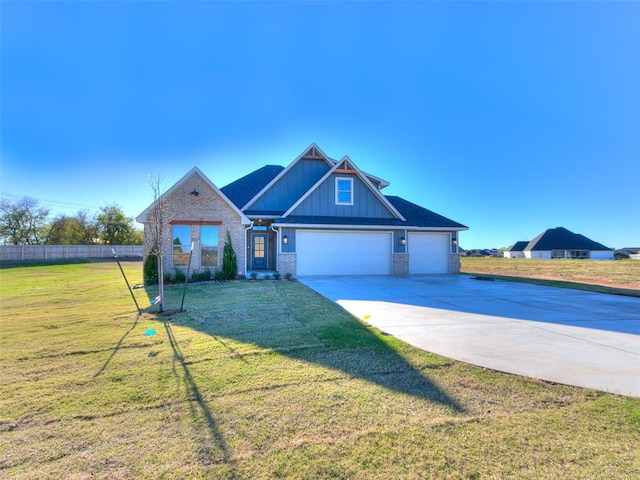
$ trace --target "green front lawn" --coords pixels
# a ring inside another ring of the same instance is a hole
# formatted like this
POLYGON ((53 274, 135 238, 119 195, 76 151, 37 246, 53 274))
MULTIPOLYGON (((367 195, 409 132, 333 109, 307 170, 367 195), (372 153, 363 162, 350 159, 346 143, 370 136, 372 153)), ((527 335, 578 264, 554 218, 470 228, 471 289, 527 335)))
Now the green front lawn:
MULTIPOLYGON (((301 284, 288 281, 209 283, 189 285, 184 312, 166 318, 149 313, 136 320, 135 308, 115 263, 90 263, 0 269, 0 478, 306 478, 640 478, 640 458, 637 447, 640 430, 640 400, 501 374, 420 351, 363 324, 301 284)), ((166 309, 179 308, 182 286, 166 288, 166 309)), ((150 312, 156 291, 135 290, 139 303, 150 312)), ((141 263, 123 264, 133 284, 141 281, 141 263)))

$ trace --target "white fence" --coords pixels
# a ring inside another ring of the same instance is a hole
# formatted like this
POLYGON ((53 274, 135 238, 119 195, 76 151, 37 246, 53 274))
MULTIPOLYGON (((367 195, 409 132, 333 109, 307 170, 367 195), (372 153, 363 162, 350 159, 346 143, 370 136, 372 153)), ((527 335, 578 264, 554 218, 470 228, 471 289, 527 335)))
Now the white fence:
POLYGON ((143 254, 143 246, 131 245, 0 245, 0 261, 26 261, 76 259, 111 258, 113 257, 112 249, 116 251, 118 257, 137 257, 142 258, 143 254))

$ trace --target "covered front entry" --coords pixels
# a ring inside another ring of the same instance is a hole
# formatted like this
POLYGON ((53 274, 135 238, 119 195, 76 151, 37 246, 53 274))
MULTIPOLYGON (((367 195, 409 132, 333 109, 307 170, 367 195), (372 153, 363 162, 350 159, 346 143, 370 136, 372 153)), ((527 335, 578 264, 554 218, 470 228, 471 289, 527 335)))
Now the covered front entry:
POLYGON ((391 232, 313 231, 298 230, 296 234, 297 268, 297 275, 388 275, 392 273, 392 236, 391 232))
POLYGON ((449 233, 434 233, 410 232, 408 236, 409 268, 409 274, 450 273, 451 263, 450 244, 451 242, 449 233))

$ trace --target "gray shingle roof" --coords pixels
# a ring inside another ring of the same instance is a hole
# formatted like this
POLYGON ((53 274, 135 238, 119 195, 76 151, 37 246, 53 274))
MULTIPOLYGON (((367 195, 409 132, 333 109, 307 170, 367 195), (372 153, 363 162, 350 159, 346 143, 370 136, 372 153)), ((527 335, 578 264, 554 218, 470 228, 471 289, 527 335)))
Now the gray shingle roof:
POLYGON ((267 165, 233 182, 220 189, 238 208, 242 208, 272 180, 285 168, 277 165, 267 165))
POLYGON ((562 227, 556 227, 558 228, 548 229, 543 232, 532 240, 529 243, 524 250, 529 251, 571 250, 611 250, 611 249, 580 234, 574 233, 562 227))
POLYGON ((415 204, 396 196, 385 196, 390 202, 405 218, 406 222, 399 219, 356 217, 322 216, 290 216, 278 220, 277 223, 284 224, 325 225, 333 225, 378 226, 391 226, 429 228, 457 228, 466 229, 467 227, 461 224, 415 204))
MULTIPOLYGON (((397 196, 385 196, 389 201, 407 221, 395 219, 351 217, 315 216, 291 216, 279 219, 277 223, 320 225, 398 226, 428 228, 468 228, 463 225, 397 196)), ((267 165, 219 189, 239 208, 242 208, 271 181, 284 170, 284 167, 276 165, 267 165)), ((265 211, 248 211, 244 213, 252 216, 259 215, 280 215, 285 212, 265 211)))
POLYGON ((527 245, 528 245, 529 241, 519 241, 505 249, 505 251, 523 251, 527 245))
POLYGON ((452 220, 397 196, 385 196, 391 203, 405 218, 408 222, 402 224, 413 226, 422 227, 462 228, 466 229, 466 226, 452 220))

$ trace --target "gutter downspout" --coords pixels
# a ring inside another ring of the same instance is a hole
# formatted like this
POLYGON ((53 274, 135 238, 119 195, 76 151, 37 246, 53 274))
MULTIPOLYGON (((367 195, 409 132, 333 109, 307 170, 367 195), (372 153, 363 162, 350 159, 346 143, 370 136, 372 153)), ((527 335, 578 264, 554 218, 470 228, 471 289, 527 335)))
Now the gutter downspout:
POLYGON ((246 229, 245 227, 244 245, 245 259, 245 264, 244 273, 248 278, 248 268, 249 256, 247 243, 248 231, 252 229, 254 225, 254 221, 252 220, 251 220, 249 225, 246 229))
POLYGON ((278 272, 279 255, 280 243, 280 229, 276 230, 273 225, 273 224, 274 223, 270 224, 270 230, 271 230, 276 233, 276 239, 275 260, 274 265, 275 267, 275 271, 278 272))

